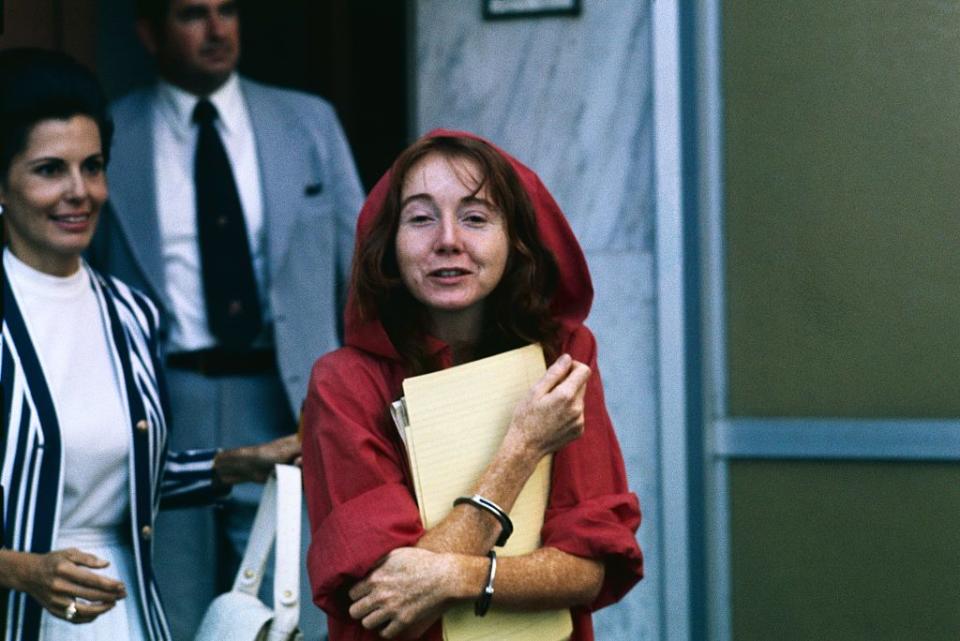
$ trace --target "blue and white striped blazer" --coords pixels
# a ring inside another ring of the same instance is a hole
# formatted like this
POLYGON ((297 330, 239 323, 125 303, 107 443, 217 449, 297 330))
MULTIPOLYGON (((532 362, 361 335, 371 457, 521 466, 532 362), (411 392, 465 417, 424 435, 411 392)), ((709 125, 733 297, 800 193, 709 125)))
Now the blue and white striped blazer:
MULTIPOLYGON (((130 523, 140 599, 145 624, 152 641, 169 641, 170 635, 152 572, 152 529, 158 509, 210 503, 219 495, 213 483, 213 449, 172 453, 167 451, 166 395, 157 348, 158 311, 146 297, 115 279, 102 276, 86 264, 105 325, 109 331, 112 358, 123 378, 122 390, 129 424, 130 444, 130 523)), ((4 273, 2 341, 0 345, 0 376, 3 392, 2 510, 3 548, 44 554, 51 550, 57 535, 63 492, 63 458, 58 417, 26 323, 9 282, 4 273)), ((38 640, 42 606, 27 594, 11 590, 0 596, 0 627, 3 639, 14 641, 38 640)))

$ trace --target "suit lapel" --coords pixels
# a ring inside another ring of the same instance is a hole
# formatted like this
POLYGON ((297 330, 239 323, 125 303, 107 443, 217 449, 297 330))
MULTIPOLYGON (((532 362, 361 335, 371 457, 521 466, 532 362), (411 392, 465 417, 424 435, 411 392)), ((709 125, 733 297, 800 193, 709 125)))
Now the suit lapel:
POLYGON ((289 120, 283 111, 278 108, 276 97, 269 95, 269 90, 241 78, 241 87, 254 130, 263 198, 264 222, 266 231, 270 273, 276 275, 286 251, 300 196, 305 186, 296 181, 299 173, 290 171, 291 164, 311 162, 309 158, 293 158, 302 145, 296 144, 296 134, 302 130, 300 124, 289 120))
POLYGON ((153 129, 154 110, 153 105, 154 89, 141 91, 125 108, 129 110, 129 115, 122 119, 123 127, 117 131, 112 151, 111 166, 117 169, 109 175, 111 204, 120 215, 114 216, 143 275, 159 299, 169 310, 170 304, 166 292, 159 223, 156 205, 153 129))

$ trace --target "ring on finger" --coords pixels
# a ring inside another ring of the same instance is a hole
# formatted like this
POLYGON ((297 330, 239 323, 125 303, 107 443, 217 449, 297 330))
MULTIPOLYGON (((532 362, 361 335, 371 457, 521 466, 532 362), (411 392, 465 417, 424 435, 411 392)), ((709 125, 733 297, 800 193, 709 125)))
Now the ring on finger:
POLYGON ((66 606, 65 613, 65 617, 67 621, 72 621, 75 617, 77 613, 77 603, 75 599, 66 606))

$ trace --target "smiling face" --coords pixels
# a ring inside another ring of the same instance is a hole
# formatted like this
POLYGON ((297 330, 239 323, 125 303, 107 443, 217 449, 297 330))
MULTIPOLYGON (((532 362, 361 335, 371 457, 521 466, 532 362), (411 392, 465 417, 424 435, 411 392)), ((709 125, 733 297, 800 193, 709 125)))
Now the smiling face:
POLYGON ((239 18, 236 0, 171 0, 167 13, 160 24, 152 24, 142 20, 138 25, 138 32, 146 48, 156 57, 159 70, 166 80, 196 95, 208 95, 221 86, 236 68, 240 51, 239 18))
POLYGON ((11 252, 21 260, 35 269, 52 275, 65 276, 73 273, 79 268, 80 256, 89 244, 95 228, 100 209, 107 197, 100 133, 96 122, 88 116, 75 116, 65 120, 43 120, 36 124, 29 133, 25 149, 13 157, 7 174, 0 183, 0 195, 11 252))
POLYGON ((446 324, 468 322, 475 326, 482 318, 484 300, 495 289, 504 273, 510 255, 506 219, 490 200, 485 189, 476 190, 480 175, 479 166, 470 160, 431 153, 412 166, 403 182, 399 223, 395 242, 397 262, 402 280, 413 297, 426 306, 438 336, 443 336, 446 324))

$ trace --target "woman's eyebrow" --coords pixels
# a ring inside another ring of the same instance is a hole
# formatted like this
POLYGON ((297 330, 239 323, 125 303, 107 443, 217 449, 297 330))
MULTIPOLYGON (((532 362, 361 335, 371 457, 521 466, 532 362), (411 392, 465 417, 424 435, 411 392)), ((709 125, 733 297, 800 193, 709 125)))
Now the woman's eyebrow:
MULTIPOLYGON (((436 200, 428 193, 418 193, 405 197, 400 204, 401 209, 405 207, 412 202, 421 202, 436 207, 436 200)), ((484 198, 474 195, 465 197, 460 200, 460 205, 481 205, 496 210, 496 206, 490 201, 484 198)))
POLYGON ((405 207, 410 203, 416 201, 420 201, 433 204, 434 200, 429 194, 425 193, 416 193, 402 199, 400 204, 401 208, 405 207))
POLYGON ((484 198, 480 197, 476 195, 472 195, 461 199, 461 204, 467 205, 474 204, 481 205, 487 207, 491 209, 496 209, 496 206, 490 201, 484 198))
POLYGON ((34 166, 53 162, 56 163, 62 163, 66 162, 61 158, 56 156, 44 156, 32 159, 28 159, 25 163, 29 166, 34 166))

